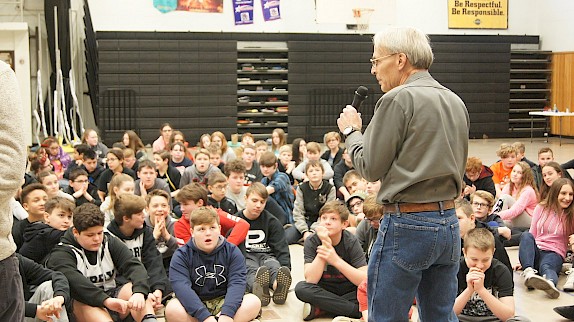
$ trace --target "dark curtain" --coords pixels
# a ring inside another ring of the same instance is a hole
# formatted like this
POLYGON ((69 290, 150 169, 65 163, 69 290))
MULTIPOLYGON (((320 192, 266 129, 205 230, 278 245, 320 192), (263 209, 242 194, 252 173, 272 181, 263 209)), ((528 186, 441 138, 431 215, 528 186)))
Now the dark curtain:
MULTIPOLYGON (((48 40, 49 54, 51 63, 50 88, 49 90, 52 95, 56 87, 56 51, 55 28, 54 23, 57 18, 58 24, 58 46, 60 50, 60 55, 61 67, 63 78, 66 107, 66 112, 68 116, 73 103, 69 86, 69 74, 71 67, 70 40, 69 12, 70 6, 70 0, 44 0, 45 17, 48 40), (57 7, 57 17, 54 16, 54 7, 57 7)), ((53 124, 53 120, 47 120, 48 134, 53 134, 53 129, 51 128, 53 124)), ((47 102, 44 106, 52 106, 53 98, 51 102, 47 102)), ((47 115, 52 115, 50 111, 47 115)))

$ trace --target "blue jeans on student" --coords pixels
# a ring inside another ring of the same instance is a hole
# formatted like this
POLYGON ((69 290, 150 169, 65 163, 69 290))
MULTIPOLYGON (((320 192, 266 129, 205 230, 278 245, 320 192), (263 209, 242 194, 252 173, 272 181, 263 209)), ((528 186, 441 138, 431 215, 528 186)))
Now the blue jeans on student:
POLYGON ((457 276, 461 251, 460 244, 459 224, 454 209, 440 211, 412 213, 399 213, 385 214, 382 218, 376 242, 373 246, 368 267, 368 305, 370 322, 393 321, 393 322, 408 321, 408 312, 416 295, 420 321, 429 322, 439 321, 444 322, 458 320, 452 309, 457 295, 457 276))
POLYGON ((536 244, 534 236, 529 232, 523 232, 521 238, 519 248, 519 260, 523 270, 529 267, 537 270, 539 275, 543 276, 546 275, 546 278, 552 280, 555 286, 558 281, 558 275, 562 268, 563 259, 559 254, 552 251, 540 250, 536 244))

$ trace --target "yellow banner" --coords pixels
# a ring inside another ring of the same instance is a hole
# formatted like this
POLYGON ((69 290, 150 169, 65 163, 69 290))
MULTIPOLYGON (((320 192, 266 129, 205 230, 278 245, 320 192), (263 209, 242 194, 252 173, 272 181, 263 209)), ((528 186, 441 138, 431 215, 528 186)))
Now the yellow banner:
POLYGON ((448 27, 452 29, 508 29, 508 0, 448 0, 448 27))

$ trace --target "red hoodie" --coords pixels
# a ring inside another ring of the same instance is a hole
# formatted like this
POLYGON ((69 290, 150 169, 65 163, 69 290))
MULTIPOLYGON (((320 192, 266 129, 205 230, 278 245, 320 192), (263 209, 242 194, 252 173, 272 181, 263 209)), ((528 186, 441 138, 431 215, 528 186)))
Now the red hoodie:
MULTIPOLYGON (((237 246, 244 241, 250 227, 248 223, 245 220, 230 214, 218 208, 214 208, 219 216, 221 228, 221 235, 226 237, 229 242, 237 246), (227 235, 230 230, 232 230, 228 237, 227 235)), ((174 233, 179 246, 181 247, 187 243, 191 237, 191 229, 189 220, 182 216, 174 225, 174 233)))

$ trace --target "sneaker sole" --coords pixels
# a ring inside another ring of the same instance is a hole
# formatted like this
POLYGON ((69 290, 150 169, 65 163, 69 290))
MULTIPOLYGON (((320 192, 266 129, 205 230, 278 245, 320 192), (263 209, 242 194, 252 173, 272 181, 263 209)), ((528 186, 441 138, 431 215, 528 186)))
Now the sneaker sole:
POLYGON ((559 297, 560 296, 560 292, 556 289, 552 287, 549 283, 553 283, 551 281, 547 280, 540 276, 533 276, 535 277, 531 277, 528 281, 528 285, 529 283, 534 289, 545 291, 550 298, 555 299, 559 297))
POLYGON ((262 266, 257 270, 253 287, 253 294, 257 296, 261 301, 262 306, 266 306, 270 304, 271 298, 269 291, 270 273, 267 267, 262 266))
POLYGON ((277 304, 284 304, 286 301, 291 283, 292 283, 292 279, 290 271, 287 267, 283 266, 278 270, 276 279, 277 283, 277 287, 273 295, 273 302, 277 304))
POLYGON ((567 285, 569 286, 564 285, 563 290, 567 292, 574 292, 574 285, 567 285))

